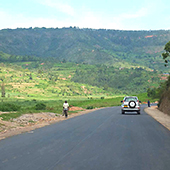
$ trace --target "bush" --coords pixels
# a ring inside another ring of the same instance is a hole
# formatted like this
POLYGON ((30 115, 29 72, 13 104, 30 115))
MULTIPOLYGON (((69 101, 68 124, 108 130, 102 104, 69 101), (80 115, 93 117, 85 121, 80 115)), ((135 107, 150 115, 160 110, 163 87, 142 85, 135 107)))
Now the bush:
POLYGON ((0 110, 3 111, 16 111, 20 110, 21 107, 19 105, 8 103, 1 103, 0 106, 0 110))
POLYGON ((95 107, 91 106, 89 106, 85 109, 93 109, 95 107))
POLYGON ((104 97, 101 97, 101 99, 104 99, 104 97))
POLYGON ((35 105, 35 109, 38 110, 45 110, 46 109, 46 105, 43 103, 39 103, 35 105))

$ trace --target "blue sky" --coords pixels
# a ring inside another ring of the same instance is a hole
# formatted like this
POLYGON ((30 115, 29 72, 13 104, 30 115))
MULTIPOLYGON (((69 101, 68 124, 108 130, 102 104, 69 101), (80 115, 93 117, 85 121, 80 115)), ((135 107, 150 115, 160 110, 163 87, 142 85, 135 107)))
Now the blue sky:
POLYGON ((81 28, 108 29, 129 30, 151 30, 170 29, 170 0, 109 0, 102 1, 98 0, 0 0, 0 29, 11 28, 22 28, 37 27, 58 28, 74 26, 81 28))

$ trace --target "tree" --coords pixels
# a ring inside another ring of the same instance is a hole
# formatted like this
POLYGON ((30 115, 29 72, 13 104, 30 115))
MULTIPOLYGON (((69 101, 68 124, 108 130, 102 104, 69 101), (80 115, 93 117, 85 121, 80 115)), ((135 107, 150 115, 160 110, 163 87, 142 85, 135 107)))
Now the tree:
POLYGON ((1 88, 1 96, 4 97, 5 97, 5 85, 6 84, 2 83, 1 88))
POLYGON ((163 59, 164 59, 166 64, 164 65, 167 66, 168 61, 168 57, 170 57, 170 40, 165 46, 164 50, 166 51, 163 53, 162 52, 163 59))
POLYGON ((62 63, 66 63, 67 62, 65 58, 64 60, 63 58, 62 63))

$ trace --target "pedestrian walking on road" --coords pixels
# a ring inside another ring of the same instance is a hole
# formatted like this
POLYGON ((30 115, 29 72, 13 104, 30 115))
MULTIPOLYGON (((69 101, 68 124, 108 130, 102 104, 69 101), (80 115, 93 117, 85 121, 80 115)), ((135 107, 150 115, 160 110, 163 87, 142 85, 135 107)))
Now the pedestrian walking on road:
POLYGON ((65 103, 63 105, 63 117, 65 114, 66 119, 68 115, 69 105, 66 100, 65 103))
POLYGON ((148 99, 148 107, 150 107, 150 101, 148 99))

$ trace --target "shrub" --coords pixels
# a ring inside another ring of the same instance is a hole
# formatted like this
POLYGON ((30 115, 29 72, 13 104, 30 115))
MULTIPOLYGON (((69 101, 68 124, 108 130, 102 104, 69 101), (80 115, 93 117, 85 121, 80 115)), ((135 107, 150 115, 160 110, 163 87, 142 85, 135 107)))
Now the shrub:
POLYGON ((101 99, 104 99, 104 97, 101 97, 101 99))
POLYGON ((38 110, 45 110, 46 109, 46 105, 43 103, 39 103, 35 105, 35 109, 38 110))
POLYGON ((20 110, 21 107, 18 105, 10 103, 1 103, 0 106, 0 110, 3 111, 16 111, 20 110))
POLYGON ((93 109, 95 107, 91 106, 89 106, 85 109, 93 109))

